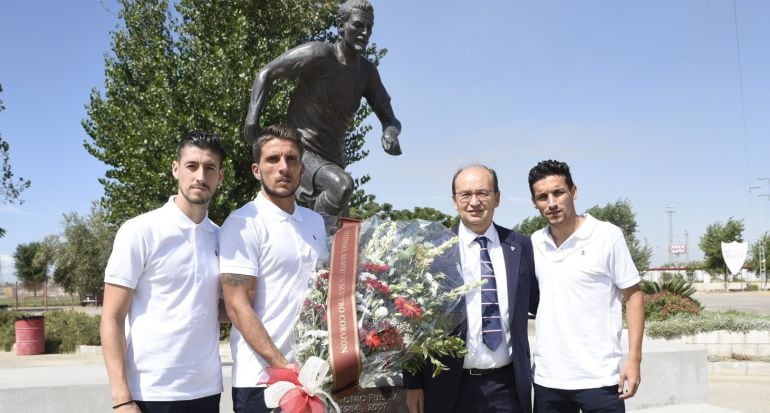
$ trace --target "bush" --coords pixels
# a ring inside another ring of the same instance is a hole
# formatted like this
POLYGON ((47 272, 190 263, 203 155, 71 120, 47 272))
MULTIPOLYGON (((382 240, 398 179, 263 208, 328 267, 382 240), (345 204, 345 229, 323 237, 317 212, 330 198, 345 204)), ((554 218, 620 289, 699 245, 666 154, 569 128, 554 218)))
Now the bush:
POLYGON ((12 347, 15 342, 15 321, 16 317, 21 315, 21 313, 14 311, 2 311, 0 314, 0 348, 4 351, 11 351, 12 347))
MULTIPOLYGON (((640 289, 647 294, 653 294, 662 291, 668 291, 676 295, 692 299, 691 296, 697 291, 690 282, 686 281, 680 277, 659 283, 651 281, 643 280, 640 285, 640 289)), ((693 299, 696 303, 698 301, 693 299)))
POLYGON ((219 335, 219 340, 221 341, 229 339, 230 331, 232 324, 230 323, 221 323, 219 324, 220 328, 219 335))
POLYGON ((700 313, 701 307, 699 303, 689 298, 678 295, 666 290, 650 294, 644 294, 645 319, 650 321, 663 320, 667 319, 677 314, 683 313, 696 315, 700 313))
MULTIPOLYGON (((99 327, 100 317, 72 311, 60 311, 45 312, 45 353, 57 353, 74 352, 79 345, 100 345, 99 327)), ((16 318, 24 313, 13 311, 1 311, 0 316, 0 348, 4 351, 11 351, 15 340, 15 324, 16 318)))
POLYGON ((698 315, 682 313, 661 321, 651 321, 645 324, 645 332, 647 336, 669 338, 719 330, 745 333, 752 330, 770 330, 770 317, 754 314, 740 313, 735 311, 719 312, 712 312, 706 311, 698 315))
POLYGON ((757 291, 759 290, 759 286, 756 284, 747 284, 746 288, 744 289, 747 291, 757 291))
POLYGON ((45 314, 45 341, 46 353, 68 353, 75 352, 79 345, 101 345, 99 331, 100 317, 73 311, 53 311, 45 314))

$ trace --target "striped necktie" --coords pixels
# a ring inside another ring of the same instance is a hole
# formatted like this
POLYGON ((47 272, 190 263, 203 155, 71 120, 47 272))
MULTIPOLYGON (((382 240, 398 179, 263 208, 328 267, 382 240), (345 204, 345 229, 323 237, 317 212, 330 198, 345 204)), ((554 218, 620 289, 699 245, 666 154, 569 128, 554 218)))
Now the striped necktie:
POLYGON ((499 308, 495 276, 490 255, 487 248, 487 244, 488 238, 481 236, 476 239, 480 246, 481 278, 488 281, 481 289, 482 313, 482 339, 484 343, 490 350, 495 351, 501 343, 503 338, 500 312, 499 308))

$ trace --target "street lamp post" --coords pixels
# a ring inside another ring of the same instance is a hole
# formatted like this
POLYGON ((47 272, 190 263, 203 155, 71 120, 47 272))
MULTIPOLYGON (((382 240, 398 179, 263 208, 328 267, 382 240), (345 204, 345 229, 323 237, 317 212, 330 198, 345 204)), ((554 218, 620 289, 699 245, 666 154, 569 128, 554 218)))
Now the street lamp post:
POLYGON ((668 246, 669 260, 669 264, 672 265, 674 260, 673 259, 673 254, 672 250, 673 242, 673 213, 677 211, 674 205, 670 205, 666 207, 666 212, 668 215, 669 239, 668 246))
MULTIPOLYGON (((767 290, 766 254, 765 253, 766 247, 765 242, 765 238, 767 234, 764 207, 764 202, 761 201, 762 196, 766 198, 770 201, 770 193, 766 193, 757 194, 757 196, 760 200, 759 205, 759 210, 760 220, 759 218, 760 235, 757 246, 759 251, 758 253, 759 263, 759 279, 763 281, 763 288, 767 290)), ((766 177, 757 179, 760 181, 765 181, 769 188, 769 192, 770 192, 770 178, 766 177)), ((750 193, 756 189, 762 189, 764 186, 753 186, 748 189, 750 193)))

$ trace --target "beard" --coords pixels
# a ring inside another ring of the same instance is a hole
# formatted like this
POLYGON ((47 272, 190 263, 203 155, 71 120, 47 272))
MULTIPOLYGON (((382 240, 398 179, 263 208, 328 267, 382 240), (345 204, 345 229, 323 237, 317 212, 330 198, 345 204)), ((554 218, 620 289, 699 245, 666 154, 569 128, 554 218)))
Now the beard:
POLYGON ((283 198, 293 198, 296 192, 299 187, 299 182, 292 188, 285 190, 277 190, 271 187, 264 182, 261 182, 261 190, 262 190, 271 197, 280 199, 283 198))
POLYGON ((189 191, 183 191, 185 190, 181 191, 180 191, 183 197, 189 204, 196 205, 205 205, 209 203, 211 199, 211 197, 194 197, 190 195, 189 191))

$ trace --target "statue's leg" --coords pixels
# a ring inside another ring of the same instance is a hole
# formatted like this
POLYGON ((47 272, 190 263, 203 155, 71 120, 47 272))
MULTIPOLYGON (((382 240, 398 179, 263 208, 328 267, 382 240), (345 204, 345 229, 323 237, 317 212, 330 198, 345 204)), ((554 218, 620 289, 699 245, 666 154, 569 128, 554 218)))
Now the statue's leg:
POLYGON ((321 191, 315 200, 313 209, 317 212, 333 216, 337 216, 347 209, 348 203, 353 193, 353 178, 341 168, 334 164, 325 164, 316 173, 314 179, 314 186, 321 191))

